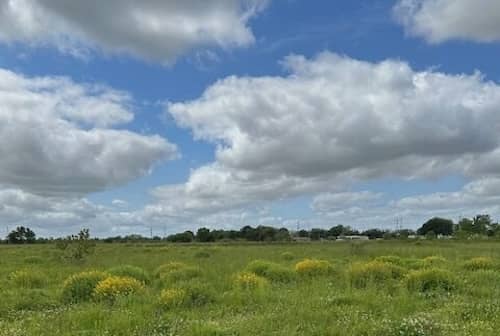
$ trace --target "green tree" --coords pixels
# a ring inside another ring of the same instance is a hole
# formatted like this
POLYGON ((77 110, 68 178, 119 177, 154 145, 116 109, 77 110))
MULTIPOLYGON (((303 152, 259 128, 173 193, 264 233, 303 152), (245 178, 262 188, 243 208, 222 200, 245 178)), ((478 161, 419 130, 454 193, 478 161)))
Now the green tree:
POLYGON ((211 234, 209 229, 207 228, 199 228, 197 231, 196 236, 196 240, 199 242, 208 242, 213 241, 213 237, 211 234))
POLYGON ((311 240, 319 240, 323 238, 327 238, 329 232, 323 229, 313 228, 312 230, 311 228, 310 236, 311 240))
POLYGON ((69 236, 65 239, 57 242, 56 247, 64 252, 63 258, 77 261, 82 260, 93 253, 95 248, 95 241, 91 240, 90 237, 89 229, 82 229, 77 235, 73 235, 69 236))
POLYGON ((35 243, 36 239, 36 234, 29 228, 22 226, 18 227, 9 233, 7 237, 8 242, 12 244, 28 244, 35 243))
POLYGON ((343 225, 339 225, 332 227, 328 232, 329 236, 337 237, 343 235, 345 231, 345 229, 343 225))
POLYGON ((434 217, 422 225, 422 227, 417 230, 417 234, 421 235, 425 235, 432 230, 436 235, 453 235, 453 222, 452 220, 436 217, 434 217))

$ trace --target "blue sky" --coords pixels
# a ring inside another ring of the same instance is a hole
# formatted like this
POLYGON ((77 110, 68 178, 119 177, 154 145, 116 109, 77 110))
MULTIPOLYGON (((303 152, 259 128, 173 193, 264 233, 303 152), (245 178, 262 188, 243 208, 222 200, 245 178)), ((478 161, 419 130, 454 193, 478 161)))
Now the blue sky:
MULTIPOLYGON (((487 212, 497 216, 495 163, 498 138, 499 69, 500 33, 487 30, 497 18, 477 14, 466 1, 437 0, 323 1, 310 2, 297 0, 267 1, 216 0, 201 6, 198 1, 171 1, 153 11, 144 25, 171 20, 169 13, 179 11, 180 23, 200 25, 198 36, 168 25, 149 30, 130 24, 108 25, 82 13, 84 9, 120 14, 134 18, 156 4, 146 0, 143 5, 115 0, 100 8, 60 8, 52 1, 41 1, 37 8, 27 2, 0 5, 0 67, 11 76, 0 77, 0 100, 12 89, 25 98, 36 93, 48 106, 27 108, 26 115, 47 115, 47 119, 32 127, 45 127, 35 142, 57 143, 51 130, 56 123, 62 122, 79 136, 93 136, 97 128, 107 132, 100 144, 110 156, 101 159, 111 166, 104 169, 99 158, 93 167, 88 151, 76 158, 63 151, 76 144, 62 141, 60 148, 45 147, 39 168, 21 174, 14 157, 10 166, 0 166, 0 190, 4 194, 0 218, 11 226, 26 223, 45 235, 72 232, 79 226, 89 226, 97 235, 147 233, 151 224, 159 234, 206 226, 214 228, 265 224, 295 228, 297 220, 305 227, 345 224, 360 228, 393 226, 394 218, 403 216, 408 227, 416 227, 429 216, 440 215, 455 218, 487 212), (133 119, 102 125, 94 118, 84 124, 72 114, 86 114, 94 105, 73 106, 60 103, 73 99, 58 94, 68 83, 58 83, 53 92, 45 86, 33 88, 32 81, 62 78, 83 90, 78 99, 98 98, 105 115, 110 91, 119 92, 129 98, 113 100, 116 108, 133 114, 133 119), (300 121, 308 124, 308 133, 317 130, 322 139, 336 139, 329 144, 302 137, 300 121), (431 92, 441 92, 434 97, 423 96, 416 78, 426 75, 431 92), (213 13, 219 27, 204 26, 205 13, 213 13), (316 119, 308 109, 301 110, 302 102, 323 118, 332 116, 332 124, 316 119), (359 80, 343 86, 337 82, 354 72, 359 80), (48 181, 62 185, 57 196, 47 190, 48 181), (276 107, 265 102, 284 94, 292 103, 276 101, 276 107), (471 139, 482 122, 489 125, 483 135, 471 139), (144 144, 128 143, 130 134, 141 138, 144 144), (53 112, 54 102, 71 112, 53 112), (62 157, 61 165, 54 169, 52 157, 62 157), (288 155, 288 145, 305 150, 288 155), (380 140, 377 133, 385 130, 391 135, 380 140), (100 173, 70 168, 88 166, 100 173), (11 88, 12 76, 23 83, 11 88), (20 13, 27 14, 34 22, 23 21, 20 13), (78 180, 78 187, 69 187, 68 180, 78 180), (416 88, 405 87, 411 76, 416 88), (143 162, 127 170, 128 162, 143 162), (286 120, 269 128, 263 124, 286 120), (372 117, 379 128, 370 130, 372 117), (356 105, 354 95, 367 104, 356 105), (323 88, 323 92, 312 91, 316 84, 323 88), (319 99, 327 99, 322 106, 314 103, 319 99), (419 133, 403 137, 414 128, 419 133), (310 165, 296 155, 310 158, 310 165), (110 138, 113 130, 122 138, 110 138), (162 143, 150 143, 158 135, 162 143), (352 133, 345 134, 344 123, 352 133), (290 61, 290 54, 301 60, 290 61)), ((33 150, 18 138, 3 143, 1 153, 22 150, 33 150)), ((476 6, 494 13, 498 6, 492 1, 480 0, 476 6)), ((9 124, 14 130, 25 130, 26 121, 20 117, 9 124)), ((8 104, 3 117, 20 114, 8 104)), ((7 138, 9 129, 0 130, 0 139, 7 138)))

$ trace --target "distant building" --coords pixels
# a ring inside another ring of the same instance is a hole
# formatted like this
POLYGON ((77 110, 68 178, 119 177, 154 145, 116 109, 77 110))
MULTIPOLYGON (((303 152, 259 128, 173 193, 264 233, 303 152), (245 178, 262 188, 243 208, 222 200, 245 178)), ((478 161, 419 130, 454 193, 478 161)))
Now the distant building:
POLYGON ((337 239, 337 240, 342 241, 358 240, 362 240, 364 241, 369 240, 369 238, 368 236, 356 235, 351 235, 347 236, 339 236, 337 239))
POLYGON ((293 237, 293 240, 297 242, 309 242, 312 240, 308 237, 293 237))

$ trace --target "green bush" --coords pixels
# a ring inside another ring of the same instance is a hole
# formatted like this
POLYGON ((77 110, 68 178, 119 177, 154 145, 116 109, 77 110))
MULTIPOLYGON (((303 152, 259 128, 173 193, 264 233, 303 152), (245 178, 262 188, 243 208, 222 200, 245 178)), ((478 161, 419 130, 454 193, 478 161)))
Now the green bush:
POLYGON ((284 252, 281 254, 281 258, 284 260, 285 260, 289 261, 294 259, 295 257, 293 253, 289 252, 284 252))
POLYGON ((495 268, 495 264, 492 258, 488 257, 478 257, 470 259, 464 263, 464 268, 471 271, 484 270, 490 270, 495 268))
POLYGON ((89 301, 92 297, 95 288, 99 282, 107 278, 109 275, 103 272, 97 271, 88 271, 86 272, 79 273, 71 276, 64 282, 61 296, 63 301, 69 303, 76 303, 80 302, 89 301))
POLYGON ((407 259, 403 259, 403 264, 402 266, 408 269, 416 270, 421 269, 426 267, 424 260, 415 258, 405 258, 407 259))
MULTIPOLYGON (((21 291, 16 291, 12 294, 16 296, 13 298, 14 304, 13 309, 19 311, 32 311, 52 309, 57 307, 59 303, 55 297, 51 293, 51 292, 45 289, 29 289, 21 291)), ((5 300, 5 291, 3 294, 5 300)))
POLYGON ((114 267, 108 270, 107 273, 111 275, 123 277, 128 277, 133 278, 145 284, 149 284, 150 282, 150 277, 148 273, 143 269, 139 267, 135 266, 127 265, 122 265, 120 266, 114 267))
POLYGON ((425 267, 431 267, 440 266, 446 263, 446 259, 440 256, 429 256, 425 258, 424 257, 423 262, 425 267))
POLYGON ((296 274, 293 270, 278 264, 266 261, 260 260, 254 260, 247 266, 246 270, 250 272, 254 273, 267 279, 274 282, 289 282, 295 279, 296 274))
POLYGON ((9 280, 16 286, 21 288, 28 289, 42 288, 48 283, 48 279, 45 275, 38 271, 25 269, 27 270, 20 270, 13 272, 9 275, 9 280))
POLYGON ((170 262, 160 266, 156 269, 154 273, 155 277, 160 278, 162 275, 188 267, 189 267, 187 264, 179 262, 170 262))
POLYGON ((374 260, 370 262, 353 264, 348 271, 348 277, 351 283, 354 287, 361 288, 368 286, 370 284, 376 284, 374 285, 382 284, 389 280, 398 279, 402 278, 406 271, 401 267, 388 263, 374 260))
POLYGON ((197 251, 194 255, 194 257, 199 259, 210 258, 210 256, 211 256, 209 252, 205 251, 197 251))
POLYGON ((181 281, 186 281, 201 277, 202 273, 200 269, 196 267, 191 266, 187 266, 177 270, 172 270, 171 272, 163 273, 160 277, 160 282, 163 286, 167 286, 181 281))
POLYGON ((420 292, 437 291, 441 290, 446 291, 450 291, 454 290, 457 286, 457 281, 453 274, 449 271, 435 268, 431 269, 426 269, 414 271, 411 272, 407 275, 405 280, 408 290, 413 291, 420 292))
POLYGON ((24 259, 24 263, 29 264, 42 264, 44 262, 43 258, 42 258, 38 256, 29 256, 25 258, 24 259))

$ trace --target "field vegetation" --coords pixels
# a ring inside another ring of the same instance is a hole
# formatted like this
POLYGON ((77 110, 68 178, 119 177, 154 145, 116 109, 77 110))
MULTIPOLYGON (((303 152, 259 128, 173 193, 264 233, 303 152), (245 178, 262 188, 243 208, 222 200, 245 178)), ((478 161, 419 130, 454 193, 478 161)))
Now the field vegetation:
POLYGON ((375 241, 359 242, 183 244, 153 243, 96 244, 85 258, 68 258, 69 247, 59 248, 52 244, 26 245, 0 245, 0 336, 105 335, 357 335, 497 335, 500 328, 500 243, 486 240, 461 240, 375 241))

